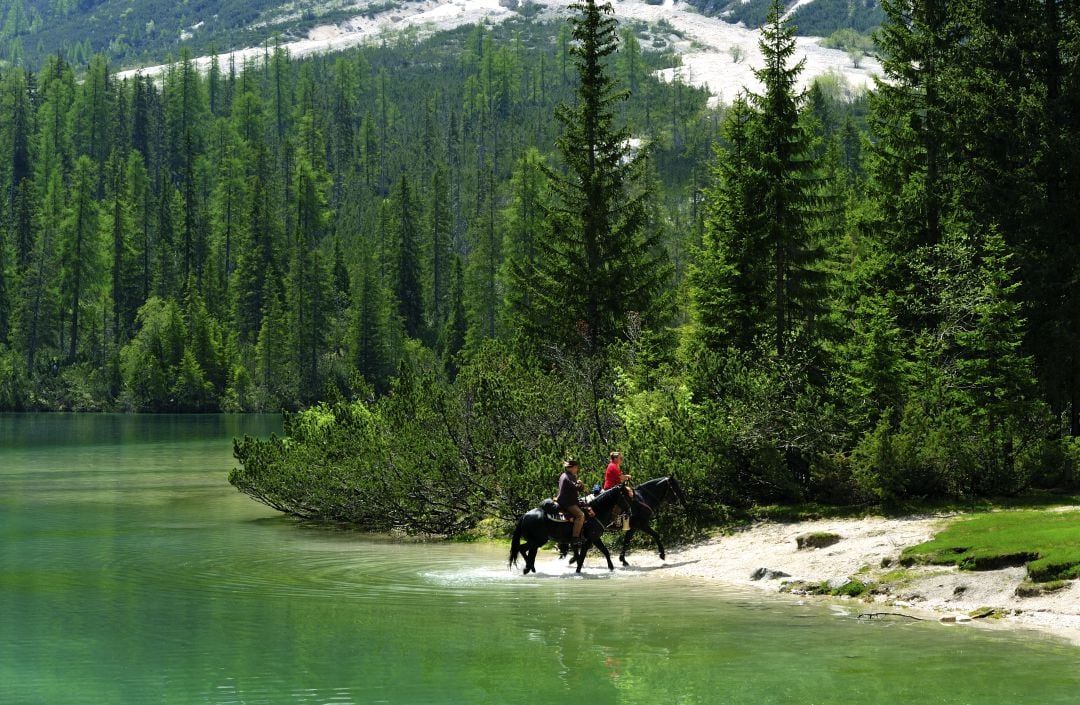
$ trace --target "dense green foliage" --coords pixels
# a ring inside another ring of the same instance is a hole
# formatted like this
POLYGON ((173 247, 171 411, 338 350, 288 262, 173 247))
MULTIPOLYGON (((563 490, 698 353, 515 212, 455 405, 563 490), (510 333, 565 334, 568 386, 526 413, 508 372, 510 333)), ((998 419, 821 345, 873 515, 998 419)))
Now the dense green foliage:
POLYGON ((1080 512, 1060 512, 1003 511, 975 515, 952 523, 930 541, 904 550, 902 559, 945 565, 955 565, 968 570, 992 570, 1008 566, 1025 565, 1032 580, 1042 582, 1080 577, 1080 512))
MULTIPOLYGON (((884 19, 884 14, 878 0, 814 0, 796 7, 790 18, 796 33, 803 36, 816 36, 827 37, 840 30, 851 30, 863 35, 868 35, 881 25, 884 19)), ((771 0, 689 0, 689 4, 705 14, 720 17, 728 22, 741 23, 750 28, 757 28, 765 24, 773 4, 771 0)), ((785 2, 785 7, 790 8, 795 2, 785 2)))
POLYGON ((830 36, 839 30, 848 29, 863 35, 867 35, 880 26, 885 18, 878 0, 814 0, 797 8, 791 18, 798 34, 814 36, 830 36))
POLYGON ((393 0, 369 3, 361 9, 338 2, 307 0, 285 4, 277 0, 192 0, 180 3, 156 0, 0 0, 0 60, 33 67, 41 66, 49 55, 58 55, 73 63, 83 63, 96 53, 104 56, 110 64, 128 66, 160 62, 184 48, 192 52, 209 54, 215 47, 220 50, 264 45, 276 34, 301 33, 316 23, 328 23, 359 15, 388 10, 397 5, 393 0))
POLYGON ((282 511, 379 527, 455 534, 489 516, 512 517, 552 490, 559 459, 569 452, 584 459, 586 476, 617 446, 637 479, 677 473, 694 502, 685 527, 755 503, 805 500, 858 504, 997 495, 1075 485, 1080 431, 1080 251, 1071 230, 1080 182, 1076 70, 1079 18, 1072 6, 1039 13, 1024 5, 1008 23, 993 3, 884 3, 888 20, 879 36, 886 79, 869 98, 849 99, 833 77, 802 94, 792 29, 774 0, 762 38, 761 92, 711 110, 702 91, 656 81, 650 71, 673 57, 641 51, 636 27, 618 31, 604 5, 578 4, 575 22, 555 27, 522 20, 295 62, 278 49, 259 64, 197 72, 186 56, 158 84, 141 77, 119 82, 97 57, 77 81, 72 66, 53 58, 39 74, 8 71, 0 82, 3 209, 0 248, 0 400, 4 408, 179 410, 293 409, 332 400, 289 419, 286 439, 240 442, 235 485, 282 511))
MULTIPOLYGON (((481 26, 444 34, 420 44, 406 35, 398 43, 296 63, 278 48, 260 65, 214 66, 204 76, 186 56, 157 83, 143 76, 118 81, 98 56, 79 79, 73 66, 53 57, 39 75, 13 69, 3 76, 3 101, 11 118, 0 126, 4 149, 0 308, 0 357, 16 374, 4 387, 4 409, 274 410, 312 403, 332 387, 346 394, 386 389, 409 340, 420 340, 450 370, 459 354, 517 329, 512 301, 528 295, 527 282, 516 285, 509 271, 519 252, 539 251, 548 230, 539 197, 561 173, 549 156, 559 129, 549 118, 557 105, 574 102, 574 59, 557 26, 522 21, 489 31, 481 26)), ((688 138, 708 140, 704 92, 655 82, 648 71, 673 57, 638 51, 622 53, 612 68, 639 88, 633 98, 611 106, 611 121, 634 117, 650 145, 630 166, 637 202, 632 219, 621 217, 616 232, 645 227, 646 200, 679 193, 694 161, 685 151, 688 138), (641 179, 650 158, 663 162, 669 183, 646 188, 641 179)), ((669 235, 660 219, 648 224, 649 256, 662 259, 669 235)), ((614 128, 604 147, 620 159, 626 134, 614 128)))

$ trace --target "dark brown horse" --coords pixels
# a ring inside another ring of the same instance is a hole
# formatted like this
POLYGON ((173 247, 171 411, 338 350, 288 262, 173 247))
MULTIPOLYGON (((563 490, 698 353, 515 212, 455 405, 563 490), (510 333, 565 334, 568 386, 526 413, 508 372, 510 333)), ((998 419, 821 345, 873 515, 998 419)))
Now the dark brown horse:
MULTIPOLYGON (((619 558, 622 565, 630 565, 625 557, 634 533, 640 530, 652 537, 656 543, 661 560, 666 560, 666 552, 660 535, 650 525, 663 503, 672 495, 685 508, 685 500, 680 486, 673 476, 651 479, 635 487, 633 499, 633 512, 630 519, 630 529, 625 531, 619 558)), ((560 556, 565 556, 569 549, 569 543, 559 543, 560 556)), ((571 558, 570 563, 576 562, 576 556, 571 558)))
MULTIPOLYGON (((520 518, 512 538, 509 565, 515 566, 519 554, 525 558, 524 574, 535 571, 535 560, 538 550, 550 540, 569 546, 572 532, 572 522, 559 520, 552 517, 550 512, 545 512, 545 507, 551 508, 554 502, 548 498, 541 506, 527 512, 520 518)), ((577 572, 581 571, 585 556, 591 546, 596 546, 606 558, 610 570, 615 570, 610 554, 602 539, 606 524, 610 522, 614 506, 620 506, 624 512, 632 514, 633 509, 626 489, 620 485, 598 494, 588 505, 593 511, 594 516, 587 518, 581 535, 585 540, 575 549, 574 560, 577 564, 577 572)))

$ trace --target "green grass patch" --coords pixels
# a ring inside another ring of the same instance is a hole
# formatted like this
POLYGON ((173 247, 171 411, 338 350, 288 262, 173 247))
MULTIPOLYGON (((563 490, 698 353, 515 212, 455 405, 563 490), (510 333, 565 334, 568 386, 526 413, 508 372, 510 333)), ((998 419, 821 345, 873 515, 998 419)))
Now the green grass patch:
POLYGON ((940 565, 956 565, 965 570, 989 570, 1012 566, 1026 566, 1031 581, 1046 582, 1080 577, 1080 511, 1002 511, 976 515, 956 520, 929 542, 905 549, 901 560, 940 565))
POLYGON ((761 504, 750 506, 737 513, 738 517, 750 522, 771 521, 782 523, 828 519, 860 518, 870 516, 899 517, 914 515, 959 512, 967 513, 1025 509, 1035 510, 1080 505, 1080 494, 1042 491, 1033 491, 1022 496, 987 498, 979 498, 963 501, 954 500, 912 501, 886 505, 873 503, 842 505, 808 502, 792 504, 761 504))

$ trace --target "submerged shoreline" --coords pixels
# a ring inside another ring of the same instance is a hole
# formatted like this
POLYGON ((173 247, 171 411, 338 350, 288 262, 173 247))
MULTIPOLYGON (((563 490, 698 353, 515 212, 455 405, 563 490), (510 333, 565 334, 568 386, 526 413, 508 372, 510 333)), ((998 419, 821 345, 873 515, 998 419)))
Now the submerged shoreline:
MULTIPOLYGON (((902 549, 930 540, 955 514, 898 518, 827 519, 789 523, 765 522, 689 545, 668 547, 667 562, 660 560, 653 546, 636 544, 627 559, 637 567, 662 567, 666 573, 742 588, 751 588, 789 599, 843 600, 847 604, 862 603, 865 613, 892 613, 952 624, 991 628, 1032 629, 1080 645, 1080 588, 1074 580, 1063 589, 1030 597, 1019 597, 1015 591, 1027 575, 1024 567, 987 571, 962 571, 953 566, 899 566, 902 549), (798 586, 828 582, 839 587, 852 578, 873 586, 872 590, 856 598, 806 595, 798 586), (824 548, 798 549, 795 537, 820 531, 839 535, 839 542, 824 548)), ((593 552, 585 567, 596 569, 603 560, 593 552)), ((608 541, 617 565, 616 542, 608 541)))

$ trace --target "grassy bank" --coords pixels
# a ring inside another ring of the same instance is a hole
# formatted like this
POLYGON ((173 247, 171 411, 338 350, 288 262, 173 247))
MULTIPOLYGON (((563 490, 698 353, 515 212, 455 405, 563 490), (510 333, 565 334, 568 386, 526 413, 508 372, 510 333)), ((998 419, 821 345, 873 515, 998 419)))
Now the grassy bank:
POLYGON ((1027 510, 993 512, 973 515, 956 520, 931 541, 905 549, 903 559, 908 561, 941 565, 956 565, 965 570, 992 570, 1010 566, 1026 566, 1030 580, 1037 582, 1046 582, 1080 577, 1080 511, 1036 511, 1027 510))

